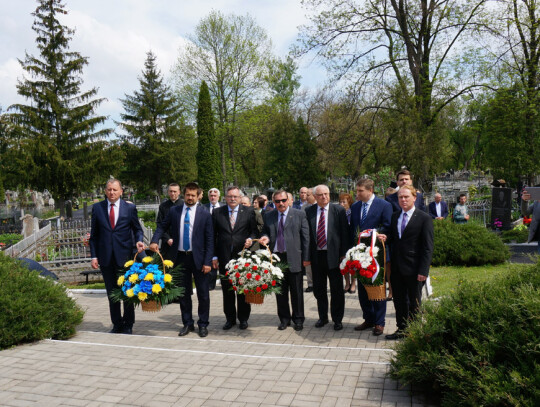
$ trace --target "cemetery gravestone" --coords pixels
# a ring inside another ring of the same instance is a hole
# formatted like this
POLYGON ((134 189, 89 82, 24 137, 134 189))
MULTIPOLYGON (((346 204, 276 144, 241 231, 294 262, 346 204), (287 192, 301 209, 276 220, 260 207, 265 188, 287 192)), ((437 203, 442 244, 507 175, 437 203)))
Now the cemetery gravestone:
POLYGON ((492 199, 491 222, 492 228, 497 228, 495 222, 501 222, 502 226, 499 229, 506 230, 512 229, 511 228, 512 190, 512 188, 492 188, 492 199))

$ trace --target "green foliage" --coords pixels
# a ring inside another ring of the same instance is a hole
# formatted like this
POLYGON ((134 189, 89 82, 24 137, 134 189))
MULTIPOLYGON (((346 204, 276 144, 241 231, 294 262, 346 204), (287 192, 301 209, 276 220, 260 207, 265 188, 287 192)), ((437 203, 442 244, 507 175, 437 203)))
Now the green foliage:
POLYGON ((138 211, 138 217, 144 221, 145 223, 148 221, 155 221, 157 215, 155 211, 151 210, 147 211, 138 211))
POLYGON ((54 197, 62 200, 69 199, 78 191, 90 189, 100 174, 113 172, 119 157, 119 150, 104 140, 113 130, 101 128, 107 117, 94 114, 104 99, 93 99, 97 93, 97 87, 82 93, 82 71, 88 60, 77 52, 69 51, 69 44, 74 31, 60 24, 58 17, 67 14, 61 0, 39 0, 37 10, 32 14, 35 18, 32 29, 37 33, 36 41, 40 56, 36 57, 26 54, 24 61, 19 61, 26 74, 17 86, 18 94, 28 100, 30 104, 15 104, 9 108, 16 111, 8 116, 12 124, 11 134, 18 142, 19 147, 15 148, 14 157, 24 170, 24 175, 18 180, 39 190, 48 189, 54 197))
POLYGON ((503 242, 508 243, 514 242, 517 243, 524 243, 528 241, 529 230, 527 226, 521 225, 510 230, 502 231, 501 234, 501 238, 503 242))
POLYGON ((432 263, 433 266, 453 265, 460 265, 475 266, 487 264, 496 264, 501 263, 509 259, 510 255, 509 251, 498 236, 491 232, 481 225, 472 223, 464 224, 455 224, 446 220, 436 220, 434 223, 434 249, 432 263))
POLYGON ((426 303, 420 318, 410 324, 407 337, 396 346, 396 354, 391 363, 391 376, 404 384, 409 384, 440 396, 442 406, 537 406, 540 402, 540 373, 538 339, 540 335, 540 264, 502 275, 484 284, 463 283, 451 296, 441 298, 439 302, 426 303))
POLYGON ((37 272, 29 270, 14 259, 7 257, 0 253, 0 302, 0 327, 0 349, 4 349, 14 345, 48 338, 59 339, 66 339, 74 335, 76 326, 82 322, 84 312, 77 305, 67 294, 64 286, 56 283, 50 279, 41 278, 37 272))
POLYGON ((12 245, 22 240, 24 237, 23 235, 19 234, 7 233, 9 234, 0 234, 0 243, 3 243, 7 245, 12 245))
MULTIPOLYGON (((213 188, 221 188, 223 179, 220 168, 218 164, 220 161, 218 140, 217 140, 214 127, 214 119, 209 90, 205 81, 202 81, 199 96, 199 102, 197 116, 197 131, 198 143, 197 156, 198 184, 205 192, 213 188)), ((202 197, 207 200, 207 194, 205 193, 202 197)))
POLYGON ((168 86, 164 84, 162 76, 156 66, 156 57, 152 52, 148 52, 142 77, 139 78, 140 90, 131 95, 126 95, 125 99, 121 100, 125 113, 121 114, 122 121, 121 126, 128 132, 122 136, 123 143, 122 147, 126 155, 126 167, 123 172, 122 179, 144 191, 154 191, 160 192, 162 185, 174 182, 182 184, 191 181, 195 178, 196 170, 194 158, 196 149, 195 135, 193 129, 185 123, 181 107, 168 86))

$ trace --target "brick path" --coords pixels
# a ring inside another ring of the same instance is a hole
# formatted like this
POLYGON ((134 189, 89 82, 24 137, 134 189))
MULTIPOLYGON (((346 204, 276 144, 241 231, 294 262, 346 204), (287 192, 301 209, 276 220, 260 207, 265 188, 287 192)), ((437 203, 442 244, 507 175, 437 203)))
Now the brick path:
MULTIPOLYGON (((86 311, 84 322, 79 326, 77 335, 68 341, 47 340, 0 352, 0 406, 294 406, 428 406, 423 394, 417 392, 412 395, 409 388, 400 388, 397 382, 385 377, 392 352, 392 342, 365 332, 357 333, 352 328, 362 321, 356 294, 346 294, 346 311, 343 330, 335 332, 331 323, 319 329, 313 326, 317 319, 316 303, 312 294, 305 294, 306 320, 303 331, 297 332, 290 328, 279 332, 275 298, 268 296, 262 306, 253 306, 248 329, 243 332, 234 326, 229 332, 220 329, 225 321, 221 305, 222 296, 219 287, 211 295, 211 313, 208 337, 201 339, 195 332, 181 338, 177 336, 180 320, 179 306, 173 303, 154 315, 137 310, 133 336, 108 334, 111 327, 105 295, 76 293, 74 297, 86 311)), ((389 302, 386 333, 395 330, 394 310, 389 302)))

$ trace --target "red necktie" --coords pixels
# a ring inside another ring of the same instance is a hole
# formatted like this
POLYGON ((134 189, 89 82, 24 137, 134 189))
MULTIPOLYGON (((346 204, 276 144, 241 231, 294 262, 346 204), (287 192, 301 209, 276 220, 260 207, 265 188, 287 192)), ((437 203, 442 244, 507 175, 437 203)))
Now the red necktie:
POLYGON ((109 218, 112 230, 113 229, 115 228, 115 215, 114 208, 115 204, 111 204, 110 212, 109 214, 109 218))

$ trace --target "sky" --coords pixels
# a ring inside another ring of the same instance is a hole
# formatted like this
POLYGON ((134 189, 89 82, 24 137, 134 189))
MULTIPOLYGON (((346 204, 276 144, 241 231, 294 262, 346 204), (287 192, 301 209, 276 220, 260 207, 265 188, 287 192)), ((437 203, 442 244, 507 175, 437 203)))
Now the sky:
MULTIPOLYGON (((288 54, 290 47, 297 39, 299 26, 307 23, 306 10, 302 8, 300 0, 64 0, 68 14, 60 17, 61 24, 76 29, 69 49, 89 58, 89 64, 83 69, 84 91, 94 87, 99 88, 98 96, 108 99, 99 107, 98 114, 109 116, 108 124, 114 126, 111 120, 119 120, 119 115, 123 110, 119 99, 139 89, 138 78, 143 70, 147 52, 151 49, 157 58, 157 63, 163 75, 167 78, 178 55, 178 51, 186 42, 186 36, 193 34, 196 25, 214 9, 225 14, 250 15, 264 28, 272 41, 275 55, 284 57, 288 54)), ((30 14, 36 10, 37 2, 33 0, 0 0, 0 106, 4 112, 12 103, 25 103, 24 99, 19 96, 16 89, 17 80, 23 78, 23 71, 17 59, 24 59, 26 52, 39 57, 35 44, 36 33, 31 29, 34 17, 30 14)), ((326 77, 325 71, 313 61, 311 56, 298 61, 302 87, 313 89, 324 84, 326 77)))

